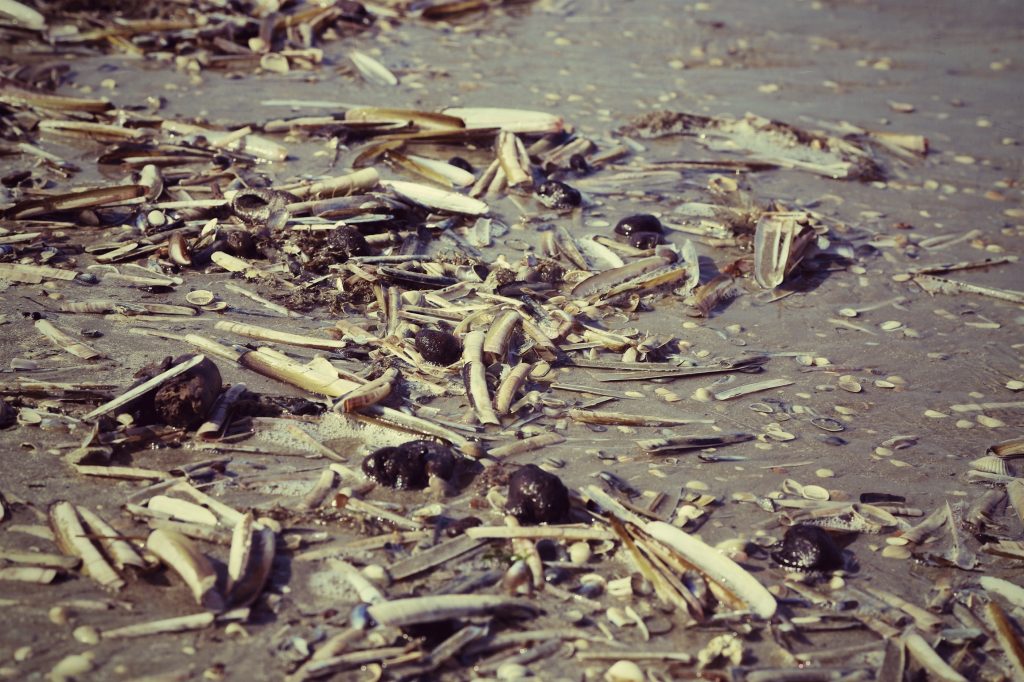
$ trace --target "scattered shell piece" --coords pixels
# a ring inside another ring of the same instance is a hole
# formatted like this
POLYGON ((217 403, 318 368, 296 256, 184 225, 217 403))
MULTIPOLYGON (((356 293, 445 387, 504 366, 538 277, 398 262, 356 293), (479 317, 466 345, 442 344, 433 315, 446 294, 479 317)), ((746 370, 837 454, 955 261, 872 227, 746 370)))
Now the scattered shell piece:
POLYGON ((815 471, 815 475, 820 478, 831 478, 835 476, 835 474, 833 470, 826 468, 820 468, 815 471))
POLYGON ((211 304, 215 299, 215 295, 210 290, 195 290, 186 294, 185 298, 188 303, 199 306, 203 306, 211 304))
POLYGON ((989 428, 998 428, 1006 426, 1005 422, 997 418, 986 415, 978 415, 976 419, 979 424, 989 428))
POLYGON ((644 682, 646 677, 643 671, 637 663, 627 660, 619 660, 609 667, 604 676, 605 682, 644 682))
POLYGON ((881 555, 887 558, 904 560, 910 558, 912 554, 911 550, 906 546, 888 545, 882 549, 881 555))
POLYGON ((903 327, 903 323, 899 321, 893 320, 889 320, 891 321, 886 321, 880 324, 878 327, 884 331, 892 331, 897 330, 903 327))
POLYGON ((849 375, 844 375, 839 377, 837 385, 842 389, 852 393, 860 393, 863 389, 862 384, 853 377, 849 375))

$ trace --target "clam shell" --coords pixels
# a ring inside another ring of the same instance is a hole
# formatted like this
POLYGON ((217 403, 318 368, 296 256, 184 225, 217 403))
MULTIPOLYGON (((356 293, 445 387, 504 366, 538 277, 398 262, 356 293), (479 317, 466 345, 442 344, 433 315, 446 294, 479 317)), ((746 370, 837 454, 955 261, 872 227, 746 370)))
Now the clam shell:
POLYGON ((1006 460, 996 455, 986 455, 971 462, 969 466, 974 470, 1004 476, 1014 476, 1012 469, 1006 460))
POLYGON ((202 306, 208 305, 214 301, 215 296, 212 291, 204 290, 195 290, 186 294, 185 298, 187 302, 193 305, 202 306))
POLYGON ((826 501, 830 499, 830 492, 825 488, 820 485, 809 485, 803 486, 802 495, 805 499, 821 501, 826 501))
POLYGON ((863 389, 862 384, 853 377, 849 375, 844 375, 838 378, 837 386, 842 389, 852 393, 860 393, 863 389))

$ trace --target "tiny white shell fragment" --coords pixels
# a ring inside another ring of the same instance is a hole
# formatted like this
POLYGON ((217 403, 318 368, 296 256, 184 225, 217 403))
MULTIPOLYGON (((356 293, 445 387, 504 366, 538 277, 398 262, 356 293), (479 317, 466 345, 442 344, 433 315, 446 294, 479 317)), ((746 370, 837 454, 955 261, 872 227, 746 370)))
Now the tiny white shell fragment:
POLYGON ((83 625, 74 629, 72 633, 73 638, 79 642, 88 645, 93 645, 98 644, 100 639, 99 634, 95 627, 88 625, 83 625))
POLYGON ((638 664, 632 661, 624 660, 619 660, 609 667, 604 676, 605 682, 644 682, 645 678, 645 674, 638 664))
POLYGON ((59 661, 51 670, 49 674, 49 679, 53 682, 70 682, 88 673, 93 669, 95 654, 90 652, 79 654, 74 654, 67 656, 59 661))
POLYGON ((985 415, 978 415, 976 419, 980 425, 990 428, 998 428, 1006 426, 1005 422, 999 419, 985 415))
POLYGON ((911 554, 911 550, 907 546, 888 545, 882 550, 881 555, 887 558, 904 560, 910 558, 911 554))
POLYGON ((580 565, 586 564, 592 556, 592 551, 588 542, 582 541, 578 541, 569 546, 568 551, 570 560, 573 564, 580 565))
POLYGON ((903 326, 902 322, 894 320, 889 320, 891 321, 886 321, 880 324, 880 328, 884 331, 891 331, 899 329, 903 326))

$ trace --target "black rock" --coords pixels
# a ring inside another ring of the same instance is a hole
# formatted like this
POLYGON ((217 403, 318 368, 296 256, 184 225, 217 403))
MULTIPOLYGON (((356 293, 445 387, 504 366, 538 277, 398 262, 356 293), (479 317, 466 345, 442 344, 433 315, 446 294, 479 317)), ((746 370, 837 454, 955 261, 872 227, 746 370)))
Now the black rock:
POLYGON ((538 201, 547 207, 559 210, 569 209, 579 206, 582 201, 582 196, 578 190, 562 182, 551 180, 543 183, 536 188, 535 195, 538 201))
POLYGON ((449 448, 435 442, 423 440, 415 440, 396 447, 386 447, 378 449, 366 457, 362 463, 362 469, 367 476, 379 484, 398 489, 418 490, 427 487, 430 474, 448 480, 454 471, 456 458, 449 448))
POLYGON ((558 477, 547 472, 535 465, 529 464, 518 470, 509 480, 509 490, 506 510, 524 524, 555 523, 565 520, 568 516, 570 504, 568 490, 558 477))
POLYGON ((462 356, 462 344, 456 336, 447 332, 431 329, 422 329, 415 335, 414 346, 424 359, 435 365, 448 366, 455 362, 462 356))
POLYGON ((328 238, 329 249, 337 254, 342 262, 354 256, 365 256, 370 254, 371 250, 363 234, 353 226, 344 226, 330 232, 328 238))
POLYGON ((830 533, 817 526, 806 524, 799 524, 789 528, 785 534, 780 548, 771 554, 772 558, 784 568, 803 572, 816 571, 831 571, 843 568, 844 562, 842 552, 830 533))

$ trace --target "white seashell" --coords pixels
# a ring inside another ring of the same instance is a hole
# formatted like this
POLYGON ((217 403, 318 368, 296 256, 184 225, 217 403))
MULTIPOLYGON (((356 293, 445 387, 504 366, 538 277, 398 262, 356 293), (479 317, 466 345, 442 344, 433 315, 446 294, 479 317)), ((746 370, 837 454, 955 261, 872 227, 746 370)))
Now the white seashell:
POLYGON ((860 393, 863 389, 862 384, 853 377, 849 375, 844 375, 838 378, 837 386, 842 389, 852 393, 860 393))
POLYGON ((451 212, 472 215, 485 215, 489 210, 488 204, 468 196, 421 184, 404 181, 381 181, 381 185, 391 189, 402 197, 426 207, 451 212))
POLYGON ((830 492, 824 487, 812 484, 804 486, 801 493, 804 498, 809 500, 826 501, 830 499, 830 492))
POLYGON ((580 565, 586 564, 590 560, 592 553, 589 543, 582 541, 578 541, 569 546, 568 551, 570 560, 573 564, 580 565))
POLYGON ((619 597, 629 597, 633 595, 632 584, 632 579, 629 575, 625 577, 616 579, 607 582, 607 591, 609 595, 619 597))
POLYGON ((353 50, 348 53, 350 58, 362 77, 368 82, 380 85, 393 86, 397 85, 399 81, 397 77, 386 67, 377 60, 362 52, 357 50, 353 50))
POLYGON ((620 607, 610 607, 605 614, 606 617, 615 627, 620 628, 631 623, 632 621, 620 607))
POLYGON ((410 154, 406 154, 408 159, 445 178, 454 186, 462 187, 470 185, 475 181, 475 176, 471 173, 463 169, 446 162, 421 156, 410 154))
POLYGON ((632 661, 624 660, 619 660, 609 667, 604 676, 605 682, 644 682, 645 678, 645 674, 639 665, 632 661))
POLYGON ((213 302, 215 297, 211 291, 199 289, 201 290, 190 291, 185 297, 186 301, 192 305, 203 306, 207 305, 213 302))
POLYGON ((971 469, 978 471, 995 474, 1001 476, 1014 476, 1012 469, 1006 460, 995 455, 987 455, 974 460, 969 465, 971 469))
POLYGON ((726 589, 737 598, 744 602, 755 615, 767 619, 772 617, 776 611, 777 605, 775 598, 755 577, 737 564, 702 541, 669 524, 659 521, 647 523, 644 527, 645 532, 681 555, 683 559, 695 567, 708 578, 726 589))
POLYGON ((218 519, 211 511, 197 504, 183 500, 162 495, 157 495, 149 499, 147 506, 150 510, 165 513, 179 520, 213 526, 217 525, 218 519))
POLYGON ((467 128, 491 128, 496 127, 509 132, 518 133, 532 133, 559 132, 565 127, 562 117, 544 112, 501 108, 475 107, 473 108, 451 108, 443 110, 444 114, 460 118, 464 121, 467 128))
POLYGON ((49 674, 49 679, 53 682, 70 682, 71 680, 80 679, 84 675, 90 672, 94 667, 94 661, 95 655, 92 651, 80 654, 74 654, 67 656, 57 663, 51 670, 49 674))

